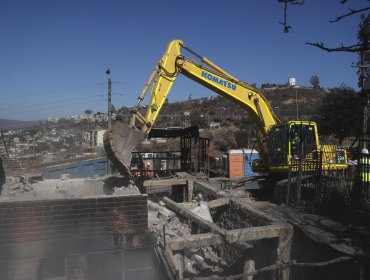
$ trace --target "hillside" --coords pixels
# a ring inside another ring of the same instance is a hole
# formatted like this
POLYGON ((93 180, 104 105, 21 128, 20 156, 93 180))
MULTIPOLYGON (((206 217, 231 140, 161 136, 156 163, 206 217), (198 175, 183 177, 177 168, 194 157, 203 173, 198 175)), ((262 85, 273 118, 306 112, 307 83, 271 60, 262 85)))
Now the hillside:
POLYGON ((318 110, 321 104, 323 98, 329 91, 321 89, 303 88, 280 88, 278 89, 265 89, 261 91, 269 101, 273 109, 279 116, 283 120, 289 120, 296 119, 297 109, 297 105, 298 103, 298 119, 313 119, 319 115, 318 110), (296 101, 296 95, 297 97, 297 103, 296 101))
POLYGON ((14 130, 19 129, 30 127, 34 125, 39 123, 39 121, 20 121, 16 120, 0 119, 0 130, 9 129, 7 130, 16 129, 14 130))
MULTIPOLYGON (((237 123, 242 122, 249 125, 249 118, 244 108, 220 96, 213 98, 205 98, 165 104, 157 121, 157 126, 181 126, 184 116, 184 112, 190 112, 190 120, 195 120, 199 122, 199 118, 205 118, 207 123, 216 122, 230 122, 237 123)), ((274 89, 265 89, 261 90, 262 94, 267 98, 274 112, 283 120, 289 120, 296 119, 297 111, 298 106, 298 119, 315 119, 318 115, 317 111, 326 92, 326 90, 306 88, 278 88, 274 89)))

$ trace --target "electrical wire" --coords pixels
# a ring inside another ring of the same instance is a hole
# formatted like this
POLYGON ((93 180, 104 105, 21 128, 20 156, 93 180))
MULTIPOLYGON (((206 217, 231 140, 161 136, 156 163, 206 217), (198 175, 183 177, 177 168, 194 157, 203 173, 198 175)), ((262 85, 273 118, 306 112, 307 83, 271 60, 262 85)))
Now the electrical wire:
MULTIPOLYGON (((48 106, 48 110, 49 109, 57 108, 70 107, 78 105, 84 105, 82 104, 88 105, 90 105, 85 102, 78 102, 80 103, 76 103, 60 104, 53 106, 48 106)), ((11 112, 12 114, 28 112, 35 112, 40 111, 40 108, 31 109, 33 108, 26 109, 22 108, 24 109, 16 110, 12 110, 11 112)), ((8 117, 6 115, 2 114, 4 112, 0 112, 0 116, 8 117)), ((104 100, 103 101, 107 101, 107 98, 104 100)), ((101 101, 100 99, 96 101, 101 101)))
POLYGON ((98 86, 104 83, 102 82, 98 82, 100 83, 87 84, 76 86, 68 88, 55 90, 51 91, 36 93, 32 93, 20 95, 10 96, 1 97, 0 100, 5 100, 21 98, 32 96, 48 95, 52 95, 52 94, 64 92, 68 91, 72 91, 74 90, 83 88, 91 86, 98 86))
MULTIPOLYGON (((59 104, 72 101, 82 100, 86 99, 90 99, 93 97, 91 96, 85 96, 87 97, 83 97, 70 99, 57 100, 48 102, 33 104, 27 104, 27 107, 36 107, 48 105, 53 104, 59 104)), ((25 108, 25 105, 18 105, 14 106, 9 107, 5 110, 3 109, 2 108, 1 113, 9 111, 10 112, 11 112, 15 109, 20 108, 25 108)))

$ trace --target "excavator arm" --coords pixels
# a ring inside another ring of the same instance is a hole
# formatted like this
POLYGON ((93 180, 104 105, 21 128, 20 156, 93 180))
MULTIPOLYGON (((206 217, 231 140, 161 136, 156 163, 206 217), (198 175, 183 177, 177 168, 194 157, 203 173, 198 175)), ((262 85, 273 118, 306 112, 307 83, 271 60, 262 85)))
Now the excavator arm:
POLYGON ((177 76, 181 74, 234 102, 239 104, 244 107, 253 121, 260 151, 261 151, 262 161, 266 150, 266 143, 268 131, 270 127, 280 122, 278 118, 274 113, 265 97, 253 87, 235 78, 219 67, 204 57, 201 56, 185 46, 181 40, 173 40, 168 46, 162 58, 156 66, 138 99, 137 103, 132 112, 132 118, 129 126, 122 123, 117 123, 113 125, 111 129, 106 132, 104 139, 104 145, 109 157, 118 169, 123 175, 130 176, 129 166, 131 159, 131 153, 140 140, 146 137, 154 124, 169 92, 177 76), (151 87, 150 100, 144 116, 139 112, 140 104, 145 97, 151 87), (195 59, 182 55, 181 48, 190 53, 195 59))

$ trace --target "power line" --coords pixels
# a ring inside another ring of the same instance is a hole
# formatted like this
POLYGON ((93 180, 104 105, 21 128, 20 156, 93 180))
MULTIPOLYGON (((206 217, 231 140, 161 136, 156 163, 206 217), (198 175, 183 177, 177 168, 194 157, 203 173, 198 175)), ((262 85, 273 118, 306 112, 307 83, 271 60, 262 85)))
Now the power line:
MULTIPOLYGON (((81 102, 77 103, 61 104, 53 106, 48 106, 47 109, 60 108, 66 107, 70 107, 78 105, 84 105, 82 104, 88 105, 90 105, 85 102, 81 102)), ((31 109, 24 109, 24 108, 21 110, 12 110, 13 115, 15 113, 33 112, 40 111, 40 108, 31 109)), ((0 114, 0 116, 5 116, 6 118, 6 115, 2 114, 3 112, 3 110, 0 114)), ((100 98, 99 101, 101 101, 100 98)))
POLYGON ((76 90, 78 89, 85 88, 91 86, 98 86, 102 84, 102 82, 98 82, 100 83, 86 84, 68 88, 61 89, 50 91, 34 93, 25 94, 23 95, 9 96, 1 97, 0 100, 5 100, 14 99, 32 96, 48 95, 58 93, 76 90))
MULTIPOLYGON (((38 107, 46 105, 55 104, 67 103, 71 101, 75 101, 79 100, 90 99, 94 97, 99 97, 97 96, 87 96, 85 97, 75 98, 69 99, 57 100, 48 102, 33 104, 27 104, 27 107, 38 107)), ((26 106, 24 105, 19 105, 17 106, 11 106, 11 107, 4 110, 3 108, 1 111, 1 112, 8 111, 13 111, 14 107, 15 109, 19 108, 23 108, 26 106)))

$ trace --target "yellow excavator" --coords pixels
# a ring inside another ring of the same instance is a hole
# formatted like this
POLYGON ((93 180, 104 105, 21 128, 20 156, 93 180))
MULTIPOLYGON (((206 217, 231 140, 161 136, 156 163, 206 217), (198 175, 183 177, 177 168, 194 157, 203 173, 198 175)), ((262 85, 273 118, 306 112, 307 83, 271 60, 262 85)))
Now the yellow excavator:
POLYGON ((117 121, 104 135, 104 147, 110 160, 122 175, 130 177, 130 165, 133 149, 139 142, 147 137, 155 122, 161 110, 167 96, 177 76, 181 74, 202 85, 216 93, 244 107, 252 120, 259 150, 260 159, 254 162, 252 167, 254 171, 266 174, 287 172, 292 161, 301 158, 305 160, 316 161, 321 160, 323 169, 338 168, 342 169, 347 167, 346 153, 332 145, 328 146, 320 145, 317 126, 315 122, 298 120, 282 123, 273 111, 267 100, 258 90, 246 83, 234 77, 216 65, 206 58, 199 55, 186 46, 181 40, 174 40, 169 43, 163 56, 152 72, 132 112, 131 120, 129 125, 117 121), (150 88, 150 100, 144 115, 140 113, 140 103, 145 97, 150 88), (323 153, 320 159, 316 156, 320 151, 323 153), (184 56, 180 51, 185 50, 188 56, 184 56))

